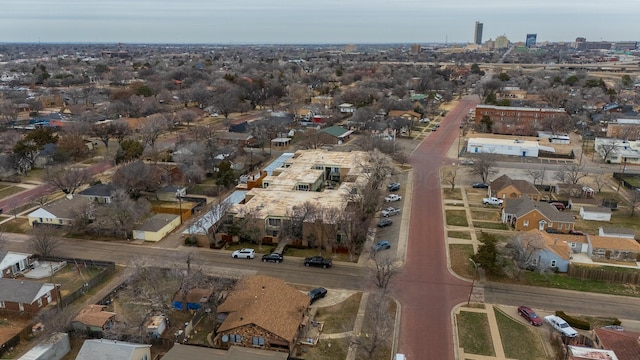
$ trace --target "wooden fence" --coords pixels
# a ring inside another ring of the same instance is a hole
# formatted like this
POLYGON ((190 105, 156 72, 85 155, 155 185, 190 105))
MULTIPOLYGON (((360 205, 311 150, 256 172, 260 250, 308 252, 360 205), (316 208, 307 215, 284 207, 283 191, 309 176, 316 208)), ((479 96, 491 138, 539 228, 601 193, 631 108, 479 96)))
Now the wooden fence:
POLYGON ((569 266, 567 274, 569 277, 576 278, 583 280, 600 281, 611 283, 629 284, 638 285, 640 284, 640 272, 621 271, 617 271, 614 269, 592 268, 577 266, 569 266))

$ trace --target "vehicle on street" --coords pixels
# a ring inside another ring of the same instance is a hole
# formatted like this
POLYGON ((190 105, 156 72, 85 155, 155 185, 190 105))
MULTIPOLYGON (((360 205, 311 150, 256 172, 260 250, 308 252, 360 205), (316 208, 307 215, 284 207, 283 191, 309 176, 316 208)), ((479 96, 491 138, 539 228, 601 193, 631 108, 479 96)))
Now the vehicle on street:
POLYGON ((372 250, 374 252, 378 252, 376 251, 390 249, 391 245, 389 241, 387 240, 382 240, 373 245, 372 250))
POLYGON ((384 209, 380 212, 383 217, 387 217, 396 215, 400 214, 401 210, 402 209, 391 207, 387 207, 389 208, 384 209))
POLYGON ((389 226, 393 224, 393 222, 392 220, 387 218, 382 218, 377 224, 378 228, 379 226, 380 228, 389 226))
POLYGON ((431 132, 436 132, 437 131, 437 127, 433 127, 431 130, 431 132))
POLYGON ((265 262, 276 262, 280 263, 283 262, 283 255, 279 253, 274 253, 262 255, 262 261, 265 262))
POLYGON ((255 257, 255 253, 254 249, 248 248, 244 248, 235 251, 232 253, 232 257, 237 259, 238 258, 252 259, 255 257))
POLYGON ((332 260, 330 259, 324 258, 321 256, 314 256, 312 257, 308 257, 304 259, 304 265, 307 267, 311 266, 318 267, 327 268, 332 266, 332 260))
POLYGON ((526 319, 531 325, 536 326, 541 326, 543 322, 541 318, 529 307, 525 306, 519 306, 517 310, 519 315, 526 319))
POLYGON ((485 189, 489 187, 489 185, 485 183, 474 183, 473 185, 472 183, 472 188, 481 188, 485 189))
POLYGON ((491 197, 487 198, 483 198, 482 203, 485 205, 501 205, 503 204, 503 200, 495 197, 491 197))
POLYGON ((460 161, 460 164, 463 165, 473 165, 475 164, 474 160, 470 159, 464 159, 460 161))
POLYGON ((392 202, 399 201, 403 198, 400 196, 395 194, 391 194, 387 196, 384 199, 385 202, 392 202))
POLYGON ((548 228, 544 230, 546 231, 546 232, 550 234, 562 234, 562 232, 553 228, 548 228))
POLYGON ((549 315, 544 318, 546 322, 550 324, 553 328, 560 332, 563 335, 569 337, 575 337, 578 335, 577 331, 572 328, 566 321, 558 316, 554 315, 549 315))
POLYGON ((388 185, 388 190, 393 192, 394 191, 398 191, 400 188, 400 184, 398 183, 392 183, 388 185))
POLYGON ((550 204, 555 207, 559 210, 561 210, 559 211, 565 210, 565 205, 563 203, 557 202, 551 202, 550 204))
POLYGON ((406 360, 406 359, 405 355, 400 353, 396 353, 394 356, 393 360, 406 360))
POLYGON ((308 294, 310 298, 310 304, 312 304, 316 301, 320 299, 325 297, 327 293, 327 289, 326 289, 322 287, 318 287, 311 290, 308 294))

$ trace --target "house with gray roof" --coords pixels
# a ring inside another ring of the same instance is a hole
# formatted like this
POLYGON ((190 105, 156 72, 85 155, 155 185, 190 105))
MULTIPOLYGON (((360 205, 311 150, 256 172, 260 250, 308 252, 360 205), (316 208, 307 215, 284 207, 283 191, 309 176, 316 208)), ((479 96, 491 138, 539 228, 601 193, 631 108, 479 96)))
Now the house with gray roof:
POLYGON ((92 212, 92 208, 90 200, 82 196, 77 196, 73 197, 65 197, 61 199, 45 205, 32 212, 27 215, 30 225, 34 227, 34 224, 59 225, 71 225, 80 213, 85 212, 90 212, 89 216, 93 216, 92 212))
POLYGON ((561 212, 554 206, 549 203, 533 201, 527 197, 512 199, 506 199, 505 204, 502 210, 502 222, 511 226, 520 231, 525 231, 533 229, 545 230, 549 229, 553 229, 562 233, 567 233, 574 229, 574 217, 569 213, 561 212))
POLYGON ((623 238, 634 239, 636 234, 634 230, 629 228, 615 227, 600 227, 598 233, 599 236, 612 237, 618 237, 623 238))
POLYGON ((34 314, 51 303, 57 300, 59 294, 54 284, 48 283, 41 283, 33 281, 18 280, 7 278, 0 278, 0 310, 20 312, 24 312, 34 314))
POLYGON ((92 201, 98 203, 104 204, 105 203, 111 203, 113 193, 116 189, 115 185, 109 184, 101 184, 96 184, 78 193, 78 195, 87 198, 92 201))
POLYGON ((101 339, 89 339, 84 341, 83 345, 75 359, 78 360, 150 360, 151 358, 150 345, 125 342, 113 340, 101 339))

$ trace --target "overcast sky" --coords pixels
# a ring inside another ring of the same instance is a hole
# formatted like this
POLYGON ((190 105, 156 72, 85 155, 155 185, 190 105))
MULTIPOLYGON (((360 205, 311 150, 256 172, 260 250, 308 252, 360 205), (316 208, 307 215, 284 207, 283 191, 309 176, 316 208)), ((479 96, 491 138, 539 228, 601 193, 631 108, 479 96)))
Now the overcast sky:
POLYGON ((588 41, 640 40, 640 0, 440 0, 156 0, 0 0, 0 42, 63 42, 194 43, 236 44, 257 43, 385 43, 472 42, 475 20, 484 23, 483 41, 505 34, 511 41, 524 41, 526 33, 537 33, 539 41, 572 41, 579 36, 586 37, 588 41))

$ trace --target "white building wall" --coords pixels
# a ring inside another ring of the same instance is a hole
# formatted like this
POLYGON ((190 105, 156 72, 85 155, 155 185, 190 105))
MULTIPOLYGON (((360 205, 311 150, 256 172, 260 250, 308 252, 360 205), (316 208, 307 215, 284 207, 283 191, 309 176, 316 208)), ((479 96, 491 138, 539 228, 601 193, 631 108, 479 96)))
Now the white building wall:
POLYGON ((511 141, 499 142, 491 141, 491 139, 469 139, 467 146, 467 153, 490 153, 504 155, 531 157, 538 157, 539 152, 537 143, 529 142, 523 142, 511 141), (483 141, 488 140, 490 141, 483 141))

